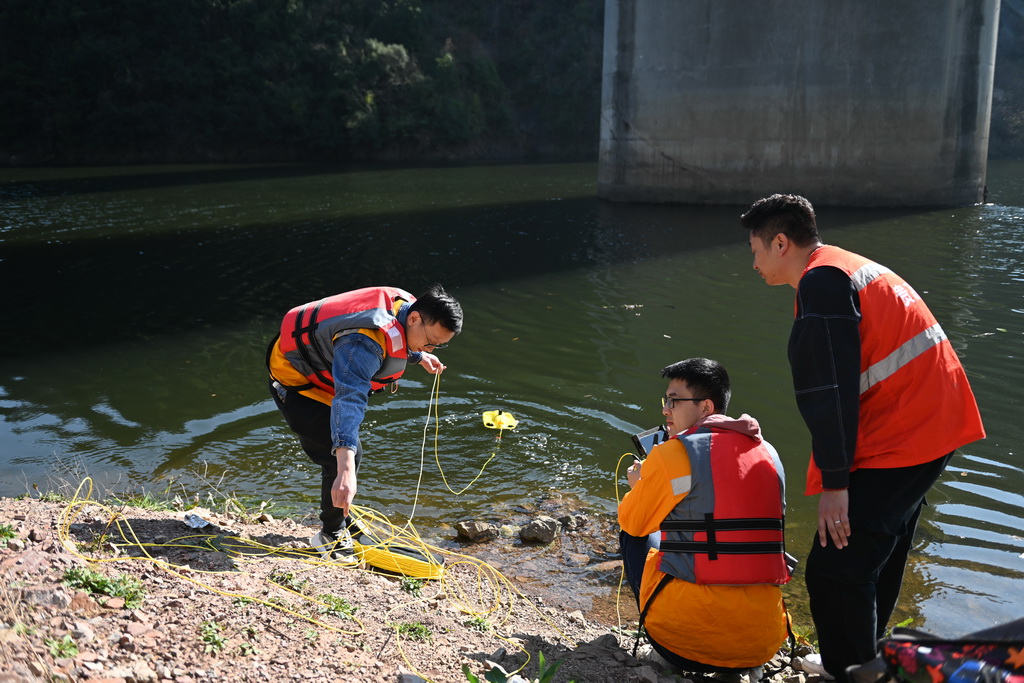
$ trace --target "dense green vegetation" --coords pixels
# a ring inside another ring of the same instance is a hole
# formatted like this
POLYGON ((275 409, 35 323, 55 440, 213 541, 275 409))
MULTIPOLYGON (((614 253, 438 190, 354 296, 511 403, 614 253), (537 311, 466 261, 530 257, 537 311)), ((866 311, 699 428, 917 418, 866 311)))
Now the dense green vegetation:
POLYGON ((999 34, 998 38, 990 135, 990 157, 1001 158, 1024 158, 1024 0, 1004 0, 1001 4, 999 34))
MULTIPOLYGON (((102 0, 3 0, 0 4, 0 164, 216 161, 568 157, 593 158, 598 147, 604 0, 102 0)), ((1024 156, 1024 0, 1003 2, 993 110, 991 152, 993 156, 1024 156)))
POLYGON ((469 0, 96 0, 4 0, 0 5, 0 151, 15 161, 134 161, 395 158, 466 156, 595 155, 597 144, 603 0, 510 0, 486 3, 469 0))

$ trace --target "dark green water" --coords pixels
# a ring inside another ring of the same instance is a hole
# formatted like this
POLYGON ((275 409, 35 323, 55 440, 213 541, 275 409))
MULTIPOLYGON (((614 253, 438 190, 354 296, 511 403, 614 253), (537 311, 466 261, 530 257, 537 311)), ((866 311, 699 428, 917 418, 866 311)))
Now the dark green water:
MULTIPOLYGON (((413 367, 396 395, 374 397, 363 430, 364 458, 358 502, 403 521, 411 514, 425 536, 449 537, 448 523, 467 518, 512 519, 537 505, 583 506, 597 519, 615 511, 615 463, 630 446, 629 433, 660 423, 661 366, 688 356, 711 355, 727 365, 734 382, 733 414, 752 413, 785 460, 789 489, 788 546, 802 558, 812 535, 815 503, 801 494, 810 443, 793 403, 786 353, 793 290, 766 287, 755 273, 738 216, 745 207, 669 207, 610 204, 594 198, 596 167, 592 164, 357 170, 302 166, 45 169, 0 170, 0 346, 0 496, 92 475, 101 490, 216 491, 273 502, 277 511, 300 515, 314 508, 317 477, 265 393, 263 351, 281 316, 292 305, 357 286, 392 283, 415 292, 436 279, 456 294, 466 308, 466 331, 440 354, 449 367, 440 382, 436 460, 433 425, 424 433, 432 377, 413 367), (498 442, 480 414, 495 408, 511 411, 521 422, 498 442), (461 490, 494 453, 481 479, 459 497, 447 489, 461 490)), ((1024 600, 1024 481, 1020 457, 1024 408, 1024 163, 1000 163, 989 167, 990 205, 913 212, 821 209, 818 219, 826 241, 863 253, 899 272, 926 298, 962 357, 981 405, 990 438, 964 448, 931 497, 899 612, 921 628, 951 635, 1018 617, 1024 600)), ((584 567, 562 578, 548 575, 558 564, 550 554, 516 568, 586 609, 609 593, 584 567)), ((593 565, 610 557, 610 535, 588 550, 593 565)), ((786 588, 797 614, 804 608, 802 577, 786 588)))

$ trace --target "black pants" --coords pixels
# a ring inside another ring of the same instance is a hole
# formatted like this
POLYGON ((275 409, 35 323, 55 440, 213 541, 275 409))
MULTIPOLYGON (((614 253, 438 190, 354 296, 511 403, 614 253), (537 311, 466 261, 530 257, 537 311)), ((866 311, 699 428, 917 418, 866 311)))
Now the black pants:
MULTIPOLYGON (((291 430, 298 435, 301 446, 310 459, 321 467, 321 509, 320 518, 324 531, 333 533, 345 526, 345 518, 342 510, 334 506, 331 492, 334 481, 337 476, 337 462, 333 452, 333 442, 330 430, 330 422, 331 410, 330 406, 295 392, 277 388, 271 379, 270 384, 270 393, 277 406, 284 416, 291 430)), ((361 444, 357 443, 355 458, 356 471, 358 471, 362 453, 361 444)))
POLYGON ((816 533, 807 561, 805 574, 811 610, 824 666, 841 683, 847 683, 846 668, 869 661, 877 655, 877 642, 884 634, 899 597, 905 568, 927 492, 945 469, 952 453, 930 462, 910 467, 882 469, 859 469, 851 473, 849 489, 851 534, 848 547, 838 550, 830 539, 826 547, 821 547, 816 533))

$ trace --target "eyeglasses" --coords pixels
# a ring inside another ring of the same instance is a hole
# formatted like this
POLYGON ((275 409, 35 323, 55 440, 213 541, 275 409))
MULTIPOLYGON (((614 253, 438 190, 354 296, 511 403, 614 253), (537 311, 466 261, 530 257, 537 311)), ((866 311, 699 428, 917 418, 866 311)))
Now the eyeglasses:
POLYGON ((430 341, 429 337, 426 332, 426 328, 424 325, 424 335, 427 340, 426 347, 430 347, 432 351, 433 350, 442 349, 448 347, 448 343, 434 343, 430 341))
POLYGON ((661 400, 663 408, 673 409, 675 402, 682 401, 689 401, 698 402, 708 400, 707 398, 687 398, 671 397, 664 395, 661 400))

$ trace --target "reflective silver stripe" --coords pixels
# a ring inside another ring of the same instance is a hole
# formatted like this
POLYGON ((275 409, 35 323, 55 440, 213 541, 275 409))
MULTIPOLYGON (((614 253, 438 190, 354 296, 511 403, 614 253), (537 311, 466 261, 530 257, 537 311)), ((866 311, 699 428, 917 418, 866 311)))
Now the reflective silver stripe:
POLYGON ((393 325, 385 330, 390 342, 390 354, 393 355, 397 354, 402 347, 402 336, 397 325, 393 325))
POLYGON ((869 262, 860 268, 851 275, 851 279, 858 292, 862 290, 875 279, 882 275, 893 272, 884 266, 873 262, 869 262))
POLYGON ((861 373, 860 382, 860 393, 863 394, 876 384, 886 379, 921 354, 946 340, 946 336, 940 325, 937 323, 905 342, 898 348, 883 359, 873 364, 865 371, 861 373))
POLYGON ((671 480, 673 495, 681 495, 689 492, 691 488, 691 475, 687 475, 675 478, 671 480))

